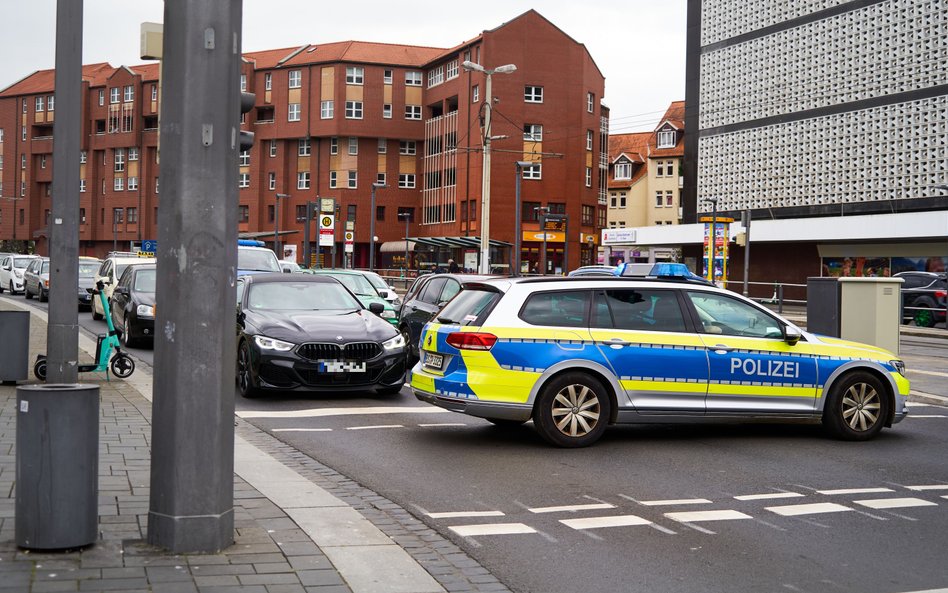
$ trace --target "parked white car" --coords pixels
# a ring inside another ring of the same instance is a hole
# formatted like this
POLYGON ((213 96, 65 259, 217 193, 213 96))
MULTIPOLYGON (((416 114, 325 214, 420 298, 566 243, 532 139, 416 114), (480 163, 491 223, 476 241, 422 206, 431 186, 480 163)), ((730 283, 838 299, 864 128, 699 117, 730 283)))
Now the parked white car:
POLYGON ((0 261, 0 293, 7 289, 12 294, 23 292, 24 288, 23 274, 26 268, 33 260, 38 258, 38 256, 30 255, 9 254, 0 261))
POLYGON ((401 304, 393 286, 390 286, 378 273, 367 271, 360 271, 369 281, 384 299, 394 305, 399 305, 401 304))

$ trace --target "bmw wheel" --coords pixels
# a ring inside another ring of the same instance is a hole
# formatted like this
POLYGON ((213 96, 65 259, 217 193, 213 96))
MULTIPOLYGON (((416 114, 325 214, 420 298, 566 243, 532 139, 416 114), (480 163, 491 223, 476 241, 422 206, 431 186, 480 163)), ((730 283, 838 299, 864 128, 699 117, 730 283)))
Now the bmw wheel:
POLYGON ((254 398, 260 396, 260 390, 254 385, 254 381, 250 346, 246 341, 242 341, 238 349, 237 362, 237 386, 242 397, 247 398, 254 398))
POLYGON ((850 373, 839 379, 832 388, 824 410, 823 419, 824 426, 835 437, 844 440, 858 441, 871 439, 879 433, 887 421, 890 403, 887 391, 877 377, 867 372, 860 371, 850 373))
POLYGON ((610 418, 611 402, 606 389, 599 381, 584 373, 568 372, 555 378, 545 386, 537 401, 534 411, 534 423, 543 437, 552 444, 563 447, 582 447, 590 445, 601 437, 610 418))

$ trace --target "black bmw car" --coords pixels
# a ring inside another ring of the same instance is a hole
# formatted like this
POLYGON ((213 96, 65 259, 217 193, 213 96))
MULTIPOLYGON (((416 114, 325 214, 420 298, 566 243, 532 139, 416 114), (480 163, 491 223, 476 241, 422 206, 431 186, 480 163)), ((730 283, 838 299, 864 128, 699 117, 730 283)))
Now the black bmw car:
POLYGON ((394 326, 378 316, 378 311, 364 308, 356 297, 337 280, 326 276, 275 273, 243 276, 237 280, 237 386, 242 396, 252 398, 270 390, 328 392, 375 390, 378 394, 396 394, 402 387, 406 367, 405 340, 394 326))

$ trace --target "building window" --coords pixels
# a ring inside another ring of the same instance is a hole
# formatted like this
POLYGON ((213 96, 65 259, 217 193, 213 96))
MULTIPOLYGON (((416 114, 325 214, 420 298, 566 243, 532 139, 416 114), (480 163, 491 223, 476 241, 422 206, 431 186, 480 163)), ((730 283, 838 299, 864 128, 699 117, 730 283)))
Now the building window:
POLYGON ((311 142, 310 138, 303 138, 298 140, 298 156, 311 156, 311 142))
POLYGON ((387 139, 383 138, 379 138, 378 141, 377 150, 378 154, 387 154, 387 139))
POLYGON ((348 119, 363 119, 363 102, 359 101, 345 101, 345 117, 348 119))
POLYGON ((541 167, 542 167, 540 163, 535 163, 531 165, 522 169, 523 173, 523 179, 541 179, 541 167))
POLYGON ((295 216, 297 222, 304 222, 306 219, 307 209, 307 205, 297 205, 295 208, 295 216))
POLYGON ((585 186, 588 187, 592 187, 592 168, 586 166, 585 171, 585 186))
POLYGON ((421 106, 417 105, 406 105, 405 110, 405 118, 411 120, 419 120, 422 118, 421 111, 421 106))
POLYGON ((525 86, 524 97, 525 102, 536 103, 543 103, 543 86, 536 86, 528 85, 525 86))
POLYGON ((103 107, 104 103, 104 89, 100 89, 98 93, 98 105, 103 107))
POLYGON ((406 86, 422 86, 422 72, 418 71, 406 71, 405 76, 405 82, 406 86))
POLYGON ((270 191, 276 191, 276 176, 275 172, 268 172, 268 187, 270 191))
POLYGON ((159 177, 156 176, 155 181, 155 194, 159 194, 159 177))
POLYGON ((614 167, 614 178, 617 180, 626 180, 631 179, 631 163, 627 162, 623 162, 621 163, 617 163, 614 167))
POLYGON ((523 137, 524 141, 542 142, 542 125, 538 124, 525 124, 523 129, 524 129, 523 137))
POLYGON ((277 140, 272 138, 269 142, 269 155, 271 158, 277 156, 277 140))
POLYGON ((47 155, 43 154, 45 155, 41 155, 40 162, 40 166, 41 170, 46 168, 47 160, 47 155))
POLYGON ((25 153, 21 153, 21 169, 26 169, 26 155, 25 153))
POLYGON ((451 61, 446 64, 446 81, 457 77, 459 73, 458 63, 457 59, 451 61))
POLYGON ((300 121, 301 107, 299 103, 290 103, 288 106, 288 121, 300 121))
POLYGON ((301 88, 301 70, 291 70, 288 74, 288 88, 292 89, 297 88, 301 88))
POLYGON ((416 141, 399 141, 399 151, 400 155, 415 155, 417 148, 416 141))
POLYGON ((595 99, 595 95, 591 92, 587 92, 587 113, 593 113, 594 111, 595 99))
POLYGON ((113 190, 117 192, 124 190, 124 181, 125 181, 124 177, 115 177, 113 181, 113 190))
POLYGON ((348 137, 348 155, 358 155, 358 137, 348 137))
POLYGON ((125 149, 121 148, 116 148, 114 151, 114 172, 121 172, 125 171, 125 149))
POLYGON ((298 172, 297 177, 297 189, 301 190, 305 190, 310 188, 310 172, 298 172))
POLYGON ((250 185, 250 177, 249 173, 239 173, 239 181, 238 188, 248 188, 250 185))
POLYGON ((329 176, 329 187, 332 188, 337 188, 337 171, 330 171, 329 176))
POLYGON ((327 100, 325 101, 321 101, 320 108, 320 115, 321 119, 332 119, 334 116, 334 100, 327 100))
POLYGON ((428 72, 428 88, 430 88, 441 84, 444 80, 444 66, 438 66, 428 72))
POLYGON ((589 205, 582 205, 581 212, 581 225, 592 225, 594 218, 594 207, 589 205))
POLYGON ((35 111, 38 112, 43 112, 44 110, 44 102, 45 98, 42 96, 40 96, 35 98, 35 111))
POLYGON ((386 173, 378 173, 377 175, 377 179, 376 183, 383 186, 386 185, 386 173))
POLYGON ((47 111, 52 113, 55 109, 55 95, 51 95, 47 97, 47 111))
POLYGON ((393 80, 393 70, 389 69, 385 69, 383 72, 383 84, 392 84, 393 80))
POLYGON ((245 167, 250 165, 250 150, 239 151, 239 166, 245 167))
POLYGON ((270 73, 265 73, 265 90, 268 91, 272 90, 272 74, 270 73))
POLYGON ((663 192, 661 191, 656 191, 655 196, 655 206, 658 207, 663 207, 663 192))
POLYGON ((151 88, 151 101, 157 101, 157 98, 158 88, 156 84, 152 84, 150 88, 151 88))
POLYGON ((110 104, 116 104, 120 102, 121 89, 117 87, 113 88, 110 88, 110 104))
POLYGON ((362 85, 364 81, 364 68, 356 66, 351 66, 346 68, 346 83, 349 84, 362 85))
POLYGON ((346 220, 348 221, 355 222, 357 213, 357 206, 354 204, 349 204, 347 207, 347 216, 346 220))
POLYGON ((414 174, 399 174, 399 188, 404 188, 411 189, 415 188, 416 183, 414 174))
POLYGON ((331 137, 330 140, 330 155, 334 155, 338 154, 338 137, 331 137))
POLYGON ((673 207, 674 200, 673 191, 671 190, 666 190, 665 195, 665 206, 668 207, 673 207))
POLYGON ((113 208, 113 223, 118 224, 122 224, 124 221, 124 210, 120 208, 113 208))
POLYGON ((479 85, 474 85, 472 88, 472 102, 476 102, 475 103, 479 101, 479 85))
POLYGON ((619 195, 619 208, 626 208, 627 204, 627 194, 624 192, 619 192, 618 197, 619 195))
POLYGON ((667 130, 665 131, 659 131, 657 140, 658 144, 657 148, 674 148, 676 140, 676 135, 675 131, 667 130))
POLYGON ((245 223, 249 222, 249 206, 245 205, 238 205, 238 223, 245 223))
POLYGON ((129 191, 134 191, 138 189, 138 178, 134 176, 128 177, 127 187, 129 191))
POLYGON ((348 188, 353 189, 357 188, 357 171, 351 170, 348 173, 348 188))
POLYGON ((385 219, 385 206, 377 206, 376 209, 376 220, 379 221, 384 221, 385 219))
POLYGON ((139 161, 139 147, 130 147, 128 150, 128 161, 139 161))
POLYGON ((391 119, 392 117, 392 105, 390 104, 383 104, 383 118, 387 119, 391 119))
POLYGON ((241 74, 240 77, 240 88, 241 92, 246 92, 247 90, 247 78, 246 74, 241 74))
POLYGON ((124 91, 123 102, 132 102, 134 99, 134 87, 130 85, 124 86, 124 91))
POLYGON ((587 130, 586 135, 586 150, 589 151, 593 150, 593 130, 587 130))
POLYGON ((86 190, 86 180, 84 179, 80 179, 80 183, 79 188, 80 193, 84 193, 86 190))

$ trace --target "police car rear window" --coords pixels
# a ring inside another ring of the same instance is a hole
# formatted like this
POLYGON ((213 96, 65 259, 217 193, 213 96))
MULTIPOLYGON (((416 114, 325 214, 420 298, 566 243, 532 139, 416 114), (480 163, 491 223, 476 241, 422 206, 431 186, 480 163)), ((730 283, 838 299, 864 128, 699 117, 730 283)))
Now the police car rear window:
POLYGON ((502 295, 499 292, 475 289, 466 289, 459 293, 438 315, 436 320, 441 323, 454 324, 465 326, 478 326, 482 324, 485 317, 502 295))

